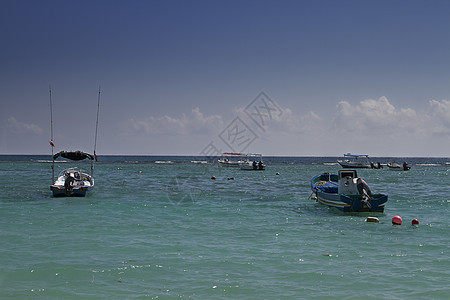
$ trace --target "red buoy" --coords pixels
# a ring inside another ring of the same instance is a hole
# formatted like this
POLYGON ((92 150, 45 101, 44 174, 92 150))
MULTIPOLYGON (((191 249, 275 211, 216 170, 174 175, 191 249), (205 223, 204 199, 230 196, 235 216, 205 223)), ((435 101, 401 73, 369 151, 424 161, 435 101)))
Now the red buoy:
POLYGON ((392 224, 395 225, 401 225, 402 223, 402 218, 399 216, 394 216, 392 219, 392 224))

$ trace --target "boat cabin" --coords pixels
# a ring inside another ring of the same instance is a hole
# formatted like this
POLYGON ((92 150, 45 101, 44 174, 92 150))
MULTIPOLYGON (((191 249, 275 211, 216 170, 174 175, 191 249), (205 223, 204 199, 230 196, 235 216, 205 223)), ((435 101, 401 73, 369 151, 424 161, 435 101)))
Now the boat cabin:
POLYGON ((356 170, 339 170, 338 172, 339 184, 339 194, 351 195, 355 195, 359 194, 357 186, 357 179, 358 179, 356 170))

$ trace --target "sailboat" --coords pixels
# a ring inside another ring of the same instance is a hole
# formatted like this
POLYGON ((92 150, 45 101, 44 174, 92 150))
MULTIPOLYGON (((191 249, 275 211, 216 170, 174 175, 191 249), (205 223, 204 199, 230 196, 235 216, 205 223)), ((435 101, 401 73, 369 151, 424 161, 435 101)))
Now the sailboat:
POLYGON ((100 98, 101 91, 99 86, 96 127, 95 134, 94 155, 80 151, 61 151, 55 154, 54 155, 53 129, 51 88, 49 88, 50 98, 51 124, 51 138, 50 143, 52 151, 52 184, 50 187, 54 197, 84 197, 88 191, 94 188, 94 180, 93 176, 94 168, 94 161, 97 161, 96 146, 98 127, 98 122, 100 98), (80 161, 86 159, 90 159, 90 172, 85 171, 78 167, 72 167, 61 170, 56 180, 55 179, 55 160, 61 157, 74 161, 80 161))

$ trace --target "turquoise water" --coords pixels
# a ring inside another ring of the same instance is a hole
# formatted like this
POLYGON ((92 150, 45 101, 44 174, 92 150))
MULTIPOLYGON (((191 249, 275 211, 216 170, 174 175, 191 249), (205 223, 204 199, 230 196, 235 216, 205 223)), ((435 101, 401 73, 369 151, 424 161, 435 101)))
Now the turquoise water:
MULTIPOLYGON (((189 159, 161 158, 156 160, 173 160, 174 164, 156 163, 150 158, 110 157, 95 166, 96 187, 86 198, 52 198, 49 188, 51 181, 50 163, 31 157, 4 157, 0 162, 0 264, 0 298, 46 298, 68 299, 72 298, 225 299, 375 299, 448 299, 450 294, 450 189, 450 159, 410 159, 411 171, 367 170, 358 171, 374 192, 388 193, 389 197, 384 214, 377 214, 381 223, 365 223, 367 215, 343 214, 323 206, 310 199, 309 181, 313 176, 325 171, 337 172, 339 168, 331 158, 288 158, 267 160, 267 170, 258 172, 223 169, 213 165, 189 163, 189 159), (391 218, 397 214, 403 218, 403 226, 391 226, 391 218), (416 228, 410 225, 415 217, 421 222, 416 228)), ((70 166, 61 162, 60 167, 70 166)))

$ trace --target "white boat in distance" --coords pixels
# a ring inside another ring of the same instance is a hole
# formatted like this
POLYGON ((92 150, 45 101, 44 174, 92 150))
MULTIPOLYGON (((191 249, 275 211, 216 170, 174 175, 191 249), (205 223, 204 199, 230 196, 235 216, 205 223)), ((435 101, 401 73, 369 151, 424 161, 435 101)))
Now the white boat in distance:
POLYGON ((344 154, 344 158, 347 158, 345 159, 336 161, 344 168, 370 168, 372 167, 368 155, 361 155, 346 153, 348 154, 344 154))
POLYGON ((239 162, 239 166, 241 170, 265 170, 266 165, 263 163, 261 154, 247 154, 243 161, 239 162))
POLYGON ((390 169, 388 170, 401 171, 407 171, 411 169, 411 168, 406 161, 401 165, 393 161, 388 163, 387 166, 390 169))
POLYGON ((219 166, 226 167, 239 167, 239 163, 243 161, 246 154, 241 153, 227 152, 225 153, 223 153, 222 156, 218 161, 219 166))

